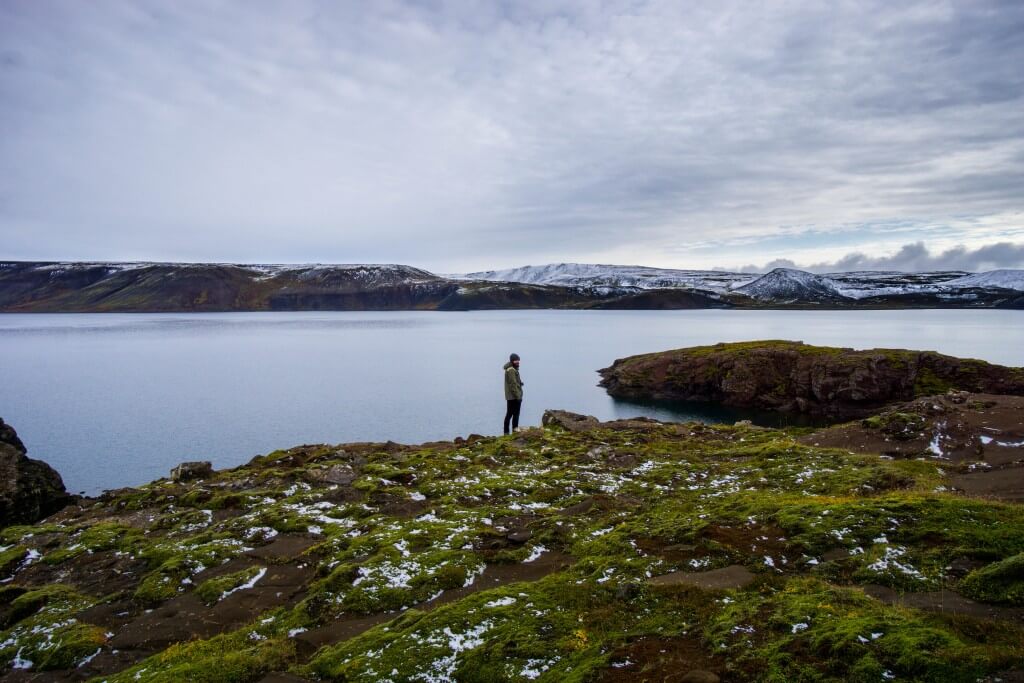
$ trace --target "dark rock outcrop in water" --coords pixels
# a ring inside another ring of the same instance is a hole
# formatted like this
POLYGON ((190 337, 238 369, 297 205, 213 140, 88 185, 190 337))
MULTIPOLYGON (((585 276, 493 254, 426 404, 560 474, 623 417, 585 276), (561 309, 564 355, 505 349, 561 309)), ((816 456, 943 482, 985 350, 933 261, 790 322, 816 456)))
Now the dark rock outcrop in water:
POLYGON ((932 352, 884 349, 860 350, 812 346, 790 341, 760 341, 688 348, 618 359, 611 367, 600 370, 601 384, 613 397, 632 399, 690 400, 721 403, 728 406, 805 413, 837 418, 860 417, 892 403, 945 392, 951 389, 997 394, 1024 394, 1024 369, 1004 367, 970 359, 961 359, 932 352))
POLYGON ((13 428, 0 418, 0 528, 14 524, 35 522, 63 508, 74 499, 67 493, 60 475, 45 462, 28 458, 24 446, 13 428))

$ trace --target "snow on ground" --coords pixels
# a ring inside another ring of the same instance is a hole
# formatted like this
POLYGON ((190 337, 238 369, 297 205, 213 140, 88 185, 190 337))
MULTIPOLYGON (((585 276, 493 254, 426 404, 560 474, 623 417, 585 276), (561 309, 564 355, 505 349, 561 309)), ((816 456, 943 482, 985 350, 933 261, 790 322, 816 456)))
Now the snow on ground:
POLYGON ((945 285, 955 287, 1001 288, 1005 289, 1024 290, 1024 270, 1002 269, 967 275, 944 283, 945 285))
POLYGON ((584 288, 643 289, 675 288, 700 289, 723 292, 734 282, 751 280, 752 275, 715 271, 665 269, 640 266, 629 266, 593 264, 559 263, 539 266, 526 266, 510 269, 485 271, 447 276, 455 279, 515 282, 529 284, 584 288))

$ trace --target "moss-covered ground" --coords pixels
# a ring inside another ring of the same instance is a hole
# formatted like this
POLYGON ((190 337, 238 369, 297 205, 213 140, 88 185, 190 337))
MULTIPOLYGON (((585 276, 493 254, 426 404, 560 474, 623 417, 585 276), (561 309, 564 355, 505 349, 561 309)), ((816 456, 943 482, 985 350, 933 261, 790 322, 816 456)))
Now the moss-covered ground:
POLYGON ((881 584, 902 592, 955 591, 989 604, 1020 605, 1024 592, 1024 506, 951 494, 941 461, 860 455, 796 442, 802 432, 749 427, 629 422, 578 432, 538 428, 510 436, 408 447, 384 444, 303 447, 262 456, 246 466, 191 483, 159 482, 96 499, 34 527, 11 527, 0 532, 0 553, 11 568, 0 591, 0 661, 24 671, 69 670, 93 672, 96 681, 259 681, 267 672, 284 671, 310 679, 349 681, 545 681, 662 680, 665 652, 685 652, 672 674, 708 669, 725 681, 976 681, 1024 666, 1024 630, 1020 622, 913 610, 870 598, 862 587, 881 584), (218 633, 133 652, 118 642, 170 604, 208 611, 226 624, 218 633), (700 572, 740 565, 755 579, 741 588, 701 588, 700 572), (268 584, 286 567, 304 577, 287 596, 268 584), (526 570, 554 553, 569 559, 546 574, 526 570), (284 539, 306 539, 291 556, 269 553, 284 539), (682 581, 650 581, 675 572, 688 572, 682 581), (487 578, 497 565, 506 569, 501 583, 487 578))

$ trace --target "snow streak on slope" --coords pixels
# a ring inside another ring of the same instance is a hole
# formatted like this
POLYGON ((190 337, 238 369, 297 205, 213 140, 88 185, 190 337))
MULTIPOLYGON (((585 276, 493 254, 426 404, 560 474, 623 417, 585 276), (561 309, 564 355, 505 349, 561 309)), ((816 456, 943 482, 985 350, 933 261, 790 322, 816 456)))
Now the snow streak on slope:
POLYGON ((1002 269, 968 275, 949 281, 943 284, 955 287, 998 288, 1020 290, 1024 290, 1024 270, 1002 269))
POLYGON ((933 293, 941 290, 941 286, 956 278, 969 274, 963 271, 939 271, 919 273, 911 273, 895 271, 853 271, 847 272, 825 274, 825 276, 834 282, 840 293, 847 297, 858 299, 874 296, 885 296, 921 293, 933 293))
POLYGON ((700 289, 719 292, 726 291, 731 284, 748 280, 751 276, 742 274, 714 271, 664 269, 638 266, 627 266, 592 264, 559 263, 540 266, 525 266, 512 269, 485 271, 449 276, 457 279, 499 281, 593 289, 624 290, 667 289, 700 289))

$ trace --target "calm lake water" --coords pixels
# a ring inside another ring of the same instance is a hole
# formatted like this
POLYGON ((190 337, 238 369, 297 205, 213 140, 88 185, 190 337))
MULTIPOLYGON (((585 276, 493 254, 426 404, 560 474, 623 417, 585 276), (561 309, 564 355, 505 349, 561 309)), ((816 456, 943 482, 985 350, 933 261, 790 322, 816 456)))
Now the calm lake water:
POLYGON ((545 408, 559 408, 609 418, 644 415, 667 419, 735 419, 736 415, 667 406, 649 406, 613 401, 597 385, 597 370, 626 355, 724 341, 788 339, 835 346, 928 349, 1010 365, 1024 365, 1024 312, 982 310, 852 311, 555 311, 335 313, 137 314, 0 314, 0 416, 16 428, 32 457, 46 460, 61 473, 69 490, 95 494, 103 489, 143 483, 164 475, 179 461, 209 459, 218 467, 236 466, 259 454, 304 443, 392 440, 407 443, 500 432, 504 409, 502 365, 513 350, 521 355, 525 393, 523 425, 537 425, 545 408))

